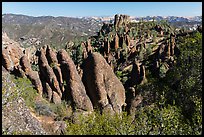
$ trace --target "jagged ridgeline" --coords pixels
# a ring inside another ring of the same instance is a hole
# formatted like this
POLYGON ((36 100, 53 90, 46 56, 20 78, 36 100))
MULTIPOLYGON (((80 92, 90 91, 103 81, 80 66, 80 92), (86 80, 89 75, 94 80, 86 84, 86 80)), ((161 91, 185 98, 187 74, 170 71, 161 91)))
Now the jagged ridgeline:
POLYGON ((93 36, 82 42, 78 45, 72 46, 66 46, 65 49, 70 52, 73 59, 78 68, 83 68, 83 60, 87 58, 88 53, 95 52, 99 52, 104 57, 115 73, 126 87, 133 87, 139 84, 145 83, 147 81, 146 76, 146 69, 153 71, 155 76, 164 77, 169 68, 175 63, 175 57, 180 53, 176 45, 176 34, 180 35, 181 31, 176 31, 176 29, 168 24, 168 22, 164 21, 158 22, 154 21, 146 22, 142 20, 139 22, 129 22, 129 16, 125 15, 115 15, 114 23, 104 23, 102 27, 97 36, 93 36))
MULTIPOLYGON (((149 77, 163 78, 171 67, 176 63, 176 59, 180 52, 176 44, 177 36, 190 34, 192 32, 186 32, 178 31, 165 21, 158 22, 154 21, 146 22, 142 20, 139 22, 130 22, 128 15, 115 15, 114 23, 104 23, 102 27, 96 36, 89 37, 86 41, 81 41, 77 44, 70 43, 66 45, 65 49, 56 50, 47 45, 37 49, 34 47, 29 47, 25 49, 21 48, 19 44, 9 39, 6 34, 3 34, 2 60, 2 64, 4 68, 16 76, 29 78, 41 97, 45 98, 50 102, 57 104, 60 104, 64 100, 71 103, 71 106, 74 113, 81 112, 84 114, 92 112, 96 109, 99 109, 101 113, 111 112, 113 114, 120 113, 124 110, 131 114, 134 113, 135 109, 142 101, 142 96, 136 92, 137 86, 147 83, 149 77)), ((202 27, 197 30, 202 31, 202 27)))

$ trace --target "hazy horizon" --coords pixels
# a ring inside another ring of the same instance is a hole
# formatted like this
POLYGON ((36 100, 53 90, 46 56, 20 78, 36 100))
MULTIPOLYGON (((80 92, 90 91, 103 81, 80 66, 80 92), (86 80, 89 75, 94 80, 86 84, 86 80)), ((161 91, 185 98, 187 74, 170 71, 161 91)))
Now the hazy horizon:
POLYGON ((18 14, 37 17, 42 16, 50 16, 57 17, 61 16, 68 17, 88 17, 92 16, 96 17, 107 16, 113 16, 116 14, 124 14, 137 17, 154 16, 172 16, 185 17, 202 16, 202 2, 2 2, 2 14, 18 14))

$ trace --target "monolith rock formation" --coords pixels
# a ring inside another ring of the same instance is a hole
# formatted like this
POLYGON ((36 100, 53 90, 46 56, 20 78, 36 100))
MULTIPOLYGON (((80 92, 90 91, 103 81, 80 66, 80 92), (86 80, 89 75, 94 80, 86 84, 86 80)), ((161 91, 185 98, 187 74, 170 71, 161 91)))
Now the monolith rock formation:
POLYGON ((126 104, 125 101, 125 90, 122 84, 116 76, 111 68, 104 58, 100 53, 93 53, 89 54, 88 58, 84 61, 83 72, 83 81, 86 88, 88 94, 93 104, 94 108, 100 108, 102 112, 108 110, 106 111, 110 111, 110 113, 120 113, 122 110, 122 106, 126 104))

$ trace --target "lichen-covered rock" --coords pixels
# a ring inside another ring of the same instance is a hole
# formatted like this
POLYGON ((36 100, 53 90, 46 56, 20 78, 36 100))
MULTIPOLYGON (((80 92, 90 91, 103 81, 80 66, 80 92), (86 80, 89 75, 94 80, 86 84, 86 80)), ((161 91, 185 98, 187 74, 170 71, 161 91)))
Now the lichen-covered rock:
POLYGON ((93 53, 88 56, 84 63, 83 74, 83 81, 86 88, 88 94, 95 108, 100 107, 103 111, 103 108, 109 104, 110 104, 114 112, 119 113, 122 111, 122 106, 125 105, 125 90, 122 84, 119 80, 115 75, 113 71, 101 54, 97 53, 93 53))
POLYGON ((61 69, 63 77, 63 78, 66 82, 67 86, 67 90, 71 93, 74 109, 74 110, 79 109, 87 111, 93 111, 93 107, 91 102, 88 96, 87 96, 85 88, 78 73, 77 72, 76 67, 74 63, 68 54, 65 50, 60 50, 58 53, 58 60, 61 65, 61 69))

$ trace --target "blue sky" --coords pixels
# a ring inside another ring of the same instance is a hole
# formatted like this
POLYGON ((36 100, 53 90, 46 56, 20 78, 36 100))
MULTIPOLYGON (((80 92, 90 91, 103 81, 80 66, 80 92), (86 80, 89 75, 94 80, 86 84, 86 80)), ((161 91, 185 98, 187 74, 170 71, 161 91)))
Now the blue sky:
POLYGON ((2 14, 6 13, 21 14, 35 16, 69 16, 73 17, 86 16, 113 16, 116 14, 126 14, 132 16, 159 16, 157 15, 164 16, 198 16, 202 15, 202 2, 2 2, 2 14))

